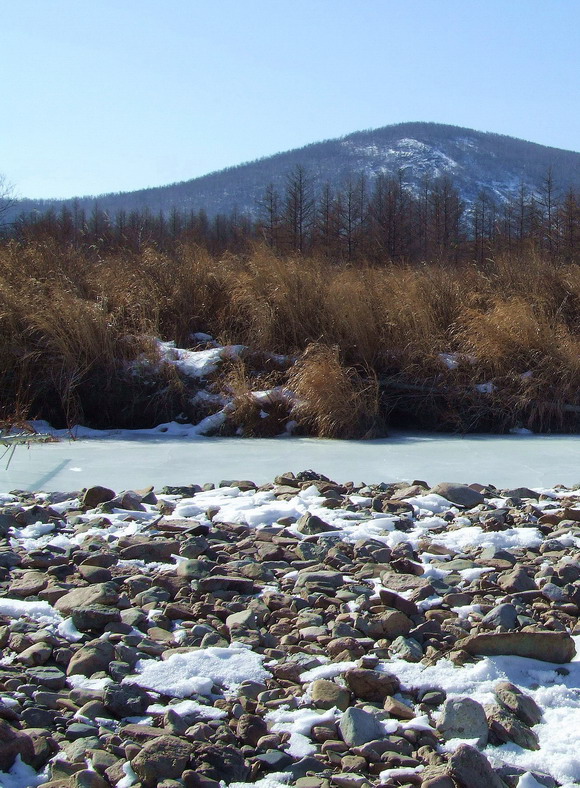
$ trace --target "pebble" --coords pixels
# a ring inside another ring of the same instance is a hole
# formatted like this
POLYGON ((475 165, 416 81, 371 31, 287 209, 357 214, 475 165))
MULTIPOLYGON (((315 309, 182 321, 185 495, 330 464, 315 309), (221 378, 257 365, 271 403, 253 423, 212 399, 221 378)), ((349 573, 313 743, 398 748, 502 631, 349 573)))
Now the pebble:
POLYGON ((48 768, 46 786, 115 787, 132 769, 141 788, 219 788, 220 782, 254 782, 275 772, 288 772, 291 785, 307 788, 419 785, 423 788, 498 788, 516 783, 519 766, 493 767, 480 749, 507 741, 531 751, 539 746, 534 726, 542 721, 542 708, 515 684, 497 681, 492 702, 484 706, 469 697, 446 697, 445 687, 407 688, 396 675, 399 662, 434 664, 447 657, 459 665, 487 655, 516 655, 564 665, 576 654, 571 634, 579 634, 580 552, 567 535, 579 526, 578 494, 571 491, 561 505, 525 488, 501 491, 479 485, 444 483, 431 488, 424 482, 370 485, 338 484, 312 470, 297 474, 286 473, 259 489, 251 480, 223 481, 218 489, 234 494, 268 496, 281 506, 314 490, 319 497, 318 511, 280 519, 257 528, 229 521, 211 496, 190 515, 188 509, 197 495, 214 495, 212 485, 116 492, 99 486, 66 494, 16 493, 13 500, 0 506, 0 603, 54 605, 54 617, 0 615, 0 770, 9 769, 18 754, 36 769, 48 768), (267 670, 250 678, 241 676, 233 695, 221 674, 201 694, 181 689, 176 697, 142 688, 131 679, 141 666, 197 653, 221 655, 233 653, 230 646, 258 654, 267 670), (447 547, 440 539, 470 524, 492 533, 515 526, 539 529, 544 540, 537 547, 447 547), (345 538, 334 516, 346 523, 372 525, 385 518, 398 537, 386 545, 379 537, 345 538), (416 541, 410 536, 421 496, 437 509, 432 528, 416 541), (19 529, 37 524, 51 527, 32 550, 19 543, 19 529), (294 743, 287 722, 313 711, 313 724, 297 723, 297 730, 306 733, 307 752, 294 743), (450 754, 439 747, 448 739, 468 739, 450 754), (59 502, 78 499, 70 513, 57 511, 59 502), (415 717, 428 721, 427 727, 412 728, 415 717))

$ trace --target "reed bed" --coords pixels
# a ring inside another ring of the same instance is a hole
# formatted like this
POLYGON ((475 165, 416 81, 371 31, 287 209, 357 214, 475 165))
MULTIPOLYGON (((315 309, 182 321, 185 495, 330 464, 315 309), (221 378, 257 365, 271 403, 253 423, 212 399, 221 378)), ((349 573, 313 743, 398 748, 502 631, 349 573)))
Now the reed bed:
MULTIPOLYGON (((259 244, 242 254, 215 256, 189 242, 167 255, 152 248, 103 254, 94 248, 78 249, 49 240, 25 242, 6 241, 0 247, 0 419, 5 423, 43 417, 60 427, 81 421, 94 427, 149 426, 188 410, 188 392, 174 369, 158 361, 153 337, 174 341, 183 348, 194 345, 193 333, 205 331, 224 343, 242 343, 257 352, 285 354, 299 359, 289 372, 278 370, 272 382, 292 390, 298 403, 292 415, 308 433, 323 436, 359 437, 376 433, 383 423, 445 429, 502 431, 518 426, 541 430, 578 431, 580 402, 580 267, 544 257, 532 248, 474 264, 338 264, 326 257, 282 256, 259 244)), ((266 382, 250 370, 236 370, 222 386, 236 386, 240 421, 257 422, 255 403, 245 395, 266 382)))

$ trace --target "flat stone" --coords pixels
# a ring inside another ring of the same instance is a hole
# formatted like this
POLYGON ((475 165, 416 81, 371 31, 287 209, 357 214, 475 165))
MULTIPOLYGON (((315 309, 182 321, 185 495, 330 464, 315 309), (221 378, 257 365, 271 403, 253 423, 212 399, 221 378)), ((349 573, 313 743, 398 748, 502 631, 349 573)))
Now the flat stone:
POLYGON ((35 571, 28 571, 20 578, 12 582, 9 587, 9 595, 23 598, 36 595, 48 585, 48 579, 44 573, 35 571))
POLYGON ((153 539, 136 542, 121 549, 119 552, 121 560, 143 560, 147 562, 164 562, 169 560, 173 554, 179 554, 180 543, 178 540, 170 539, 161 540, 159 539, 153 539))
POLYGON ((388 712, 390 716, 396 719, 405 720, 414 719, 416 715, 415 711, 409 706, 393 697, 389 696, 385 699, 383 706, 384 710, 388 712))
POLYGON ((30 681, 43 685, 49 689, 57 691, 65 687, 66 682, 66 677, 63 671, 56 667, 48 666, 41 666, 27 669, 26 673, 30 681))
POLYGON ((199 585, 198 587, 200 592, 222 591, 229 591, 241 594, 251 594, 255 592, 256 588, 253 580, 245 578, 217 575, 213 575, 199 579, 199 585))
POLYGON ((576 653, 575 643, 572 637, 566 632, 540 631, 534 632, 485 633, 469 636, 456 642, 455 648, 464 650, 473 655, 493 656, 502 655, 511 655, 524 657, 557 664, 564 664, 571 661, 576 653))
POLYGON ((95 630, 102 631, 108 623, 121 621, 120 611, 115 607, 96 604, 79 606, 71 611, 71 615, 74 626, 80 631, 95 630))
POLYGON ((118 589, 116 583, 112 582, 106 582, 93 585, 81 587, 72 590, 60 597, 55 603, 54 607, 64 616, 70 616, 75 609, 96 604, 107 606, 113 606, 117 605, 119 598, 118 589))
POLYGON ((349 688, 357 698, 370 701, 383 702, 387 696, 391 696, 397 692, 400 687, 400 683, 397 677, 390 673, 366 669, 354 668, 347 671, 344 675, 345 682, 349 688))
POLYGON ((309 586, 314 588, 321 587, 329 587, 333 589, 337 589, 344 584, 344 577, 341 572, 326 570, 320 570, 312 571, 307 569, 305 570, 300 570, 296 579, 294 589, 299 590, 309 586))

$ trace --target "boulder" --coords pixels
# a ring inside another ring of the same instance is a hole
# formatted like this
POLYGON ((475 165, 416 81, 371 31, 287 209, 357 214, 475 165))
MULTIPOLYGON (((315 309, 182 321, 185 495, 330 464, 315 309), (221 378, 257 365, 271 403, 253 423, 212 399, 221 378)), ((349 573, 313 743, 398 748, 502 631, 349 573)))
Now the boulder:
POLYGON ((349 691, 332 681, 324 679, 317 679, 310 685, 310 693, 314 706, 323 709, 330 709, 335 707, 343 711, 349 707, 351 695, 349 691))
POLYGON ((116 494, 113 490, 102 486, 96 485, 87 489, 84 493, 81 500, 82 506, 88 509, 93 509, 101 503, 113 500, 116 494))
POLYGON ((516 716, 504 707, 494 704, 490 704, 486 706, 486 711, 489 728, 491 742, 495 744, 503 744, 510 741, 525 749, 534 750, 540 749, 537 735, 524 723, 519 720, 516 716))

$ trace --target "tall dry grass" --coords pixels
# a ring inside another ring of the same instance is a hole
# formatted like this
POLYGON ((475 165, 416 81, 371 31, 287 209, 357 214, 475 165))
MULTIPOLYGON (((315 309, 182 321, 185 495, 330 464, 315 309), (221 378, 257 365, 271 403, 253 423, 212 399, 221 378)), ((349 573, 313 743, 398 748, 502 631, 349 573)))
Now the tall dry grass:
POLYGON ((372 378, 362 379, 354 369, 346 367, 341 363, 339 349, 320 344, 309 345, 299 360, 289 372, 287 385, 297 398, 292 414, 306 430, 320 437, 360 438, 375 436, 379 421, 379 394, 377 382, 372 378))
MULTIPOLYGON (((46 241, 0 245, 0 419, 39 415, 62 425, 79 419, 96 426, 143 425, 174 416, 187 397, 175 372, 156 364, 152 336, 175 341, 180 346, 191 346, 193 332, 204 331, 225 342, 243 343, 254 349, 297 356, 301 359, 289 375, 275 378, 296 390, 300 403, 300 418, 308 430, 319 435, 361 435, 388 413, 426 426, 465 429, 506 429, 518 423, 542 429, 578 429, 577 416, 567 406, 580 406, 580 267, 547 260, 532 250, 510 257, 500 256, 481 265, 338 265, 327 259, 277 255, 261 245, 242 255, 217 258, 189 243, 170 255, 152 249, 103 255, 93 249, 81 250, 46 241), (133 376, 126 371, 139 359, 148 358, 155 375, 133 376), (447 370, 438 354, 456 353, 457 366, 447 370), (482 394, 474 386, 494 382, 493 393, 482 394), (379 406, 376 380, 387 381, 379 406)), ((239 408, 256 409, 244 392, 264 383, 245 370, 240 375, 239 408)))

